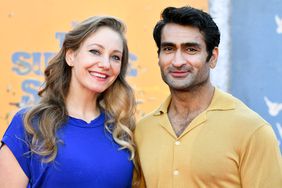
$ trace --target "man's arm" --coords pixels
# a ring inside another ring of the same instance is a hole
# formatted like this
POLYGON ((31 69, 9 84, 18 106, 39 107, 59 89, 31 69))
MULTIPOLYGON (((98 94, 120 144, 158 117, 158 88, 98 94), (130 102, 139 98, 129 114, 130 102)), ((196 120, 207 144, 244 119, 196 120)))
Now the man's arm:
POLYGON ((240 170, 242 185, 243 188, 282 188, 282 161, 281 154, 279 149, 278 142, 272 129, 270 125, 265 125, 260 127, 253 133, 248 141, 246 148, 242 148, 242 153, 240 165, 240 170))

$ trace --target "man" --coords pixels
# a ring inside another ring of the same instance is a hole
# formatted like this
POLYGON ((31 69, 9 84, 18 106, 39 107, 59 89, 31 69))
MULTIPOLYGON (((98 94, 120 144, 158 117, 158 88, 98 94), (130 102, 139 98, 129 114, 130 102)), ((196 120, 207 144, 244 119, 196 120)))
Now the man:
POLYGON ((270 125, 257 114, 251 110, 239 100, 213 86, 210 80, 210 69, 215 68, 219 52, 218 47, 220 40, 220 34, 217 26, 208 13, 189 7, 176 8, 170 7, 163 11, 162 18, 155 26, 153 35, 158 48, 159 64, 163 80, 169 87, 171 95, 167 99, 157 110, 143 118, 138 124, 135 134, 142 169, 147 187, 152 188, 164 188, 168 187, 183 188, 282 188, 282 173, 281 156, 276 138, 270 125))

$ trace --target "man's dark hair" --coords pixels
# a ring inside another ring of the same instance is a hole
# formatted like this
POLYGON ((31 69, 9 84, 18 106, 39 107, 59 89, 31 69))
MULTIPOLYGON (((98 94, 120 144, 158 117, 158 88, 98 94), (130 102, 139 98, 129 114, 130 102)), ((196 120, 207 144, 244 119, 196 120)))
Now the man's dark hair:
POLYGON ((207 13, 201 10, 192 7, 186 6, 179 8, 172 7, 168 7, 164 9, 161 15, 161 19, 156 25, 153 32, 153 36, 155 41, 158 48, 158 55, 160 52, 161 38, 162 30, 165 25, 169 23, 173 23, 185 26, 190 26, 198 28, 203 35, 205 41, 208 54, 207 60, 209 60, 212 55, 212 52, 215 47, 218 47, 220 40, 220 33, 218 28, 216 24, 213 20, 211 16, 207 13))

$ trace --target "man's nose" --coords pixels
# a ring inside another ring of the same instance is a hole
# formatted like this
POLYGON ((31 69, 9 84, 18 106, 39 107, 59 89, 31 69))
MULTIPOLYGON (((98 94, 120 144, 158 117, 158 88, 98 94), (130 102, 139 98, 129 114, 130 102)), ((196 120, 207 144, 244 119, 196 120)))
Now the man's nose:
POLYGON ((175 54, 174 55, 172 62, 173 66, 177 67, 181 67, 182 65, 186 63, 186 60, 182 52, 180 51, 182 50, 177 50, 175 54))

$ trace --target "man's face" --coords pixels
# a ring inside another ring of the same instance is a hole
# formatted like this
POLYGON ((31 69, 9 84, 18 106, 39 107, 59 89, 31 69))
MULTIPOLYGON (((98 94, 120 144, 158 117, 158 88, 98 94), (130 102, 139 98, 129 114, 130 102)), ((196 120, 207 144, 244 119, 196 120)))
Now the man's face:
POLYGON ((213 55, 207 63, 207 58, 208 54, 206 48, 204 37, 198 28, 170 23, 165 25, 162 31, 161 39, 161 43, 159 57, 159 64, 163 80, 167 83, 170 89, 177 90, 190 90, 198 86, 203 86, 209 82, 209 76, 210 68, 214 68, 216 63, 217 55, 218 52, 216 47, 213 51, 213 55))

